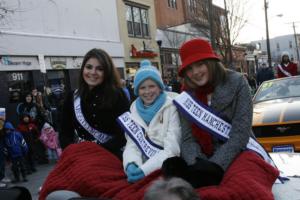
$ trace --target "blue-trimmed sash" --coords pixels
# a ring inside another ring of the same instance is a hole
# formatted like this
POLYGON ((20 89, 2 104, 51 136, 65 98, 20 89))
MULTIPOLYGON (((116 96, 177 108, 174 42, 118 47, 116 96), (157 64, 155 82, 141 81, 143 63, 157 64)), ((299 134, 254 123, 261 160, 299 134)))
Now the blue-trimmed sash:
POLYGON ((138 147, 146 158, 148 159, 152 157, 158 153, 159 151, 163 149, 164 148, 154 143, 146 136, 145 135, 145 130, 131 118, 131 116, 130 112, 126 112, 119 116, 117 120, 118 122, 126 133, 134 142, 138 147))
MULTIPOLYGON (((201 101, 196 100, 186 92, 182 92, 181 94, 176 97, 173 101, 175 105, 178 109, 181 112, 198 126, 206 130, 211 134, 224 141, 226 141, 229 139, 229 135, 232 125, 227 122, 220 117, 209 107, 200 102, 201 101)), ((265 161, 271 165, 276 168, 275 164, 269 155, 261 145, 254 139, 250 137, 247 145, 247 149, 255 152, 259 154, 265 161)))
MULTIPOLYGON (((101 132, 97 130, 90 126, 88 122, 86 120, 82 112, 81 105, 81 100, 79 96, 76 97, 75 93, 74 96, 74 110, 76 118, 80 125, 89 133, 95 138, 96 142, 101 144, 105 143, 113 137, 103 132, 101 132)), ((76 91, 75 92, 76 94, 76 91)))

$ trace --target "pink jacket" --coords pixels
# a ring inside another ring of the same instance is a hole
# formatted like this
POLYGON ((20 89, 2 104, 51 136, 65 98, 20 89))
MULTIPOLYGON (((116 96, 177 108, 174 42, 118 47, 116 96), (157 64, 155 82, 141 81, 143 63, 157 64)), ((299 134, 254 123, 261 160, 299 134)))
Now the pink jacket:
POLYGON ((59 142, 58 139, 58 135, 53 128, 54 127, 44 125, 44 126, 41 131, 40 139, 44 144, 47 147, 51 149, 55 149, 60 148, 59 142))

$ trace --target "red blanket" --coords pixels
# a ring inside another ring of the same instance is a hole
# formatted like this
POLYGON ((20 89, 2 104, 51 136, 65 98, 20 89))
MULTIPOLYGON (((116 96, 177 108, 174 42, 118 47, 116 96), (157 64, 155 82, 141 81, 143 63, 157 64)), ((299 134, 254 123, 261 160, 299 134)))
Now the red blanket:
MULTIPOLYGON (((62 189, 76 191, 81 195, 87 197, 102 197, 120 200, 141 200, 145 191, 152 181, 157 179, 161 175, 160 171, 156 171, 135 184, 129 184, 124 173, 121 161, 117 159, 114 155, 102 148, 98 145, 90 142, 71 145, 65 149, 59 161, 54 169, 48 176, 42 188, 40 195, 39 200, 44 200, 47 195, 53 191, 62 189)), ((224 178, 219 186, 214 186, 199 188, 197 191, 203 200, 266 200, 270 200, 274 199, 271 190, 274 182, 278 175, 278 170, 269 165, 253 152, 243 152, 232 164, 225 174, 224 178)))

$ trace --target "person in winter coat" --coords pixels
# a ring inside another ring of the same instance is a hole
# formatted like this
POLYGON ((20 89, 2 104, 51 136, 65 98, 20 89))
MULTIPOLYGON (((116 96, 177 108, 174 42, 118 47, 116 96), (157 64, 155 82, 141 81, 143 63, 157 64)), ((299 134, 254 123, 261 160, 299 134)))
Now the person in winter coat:
POLYGON ((128 131, 132 125, 124 128, 126 130, 126 137, 127 141, 123 155, 123 162, 124 170, 126 173, 128 182, 136 182, 154 171, 161 168, 163 161, 167 158, 180 155, 180 150, 181 130, 179 118, 176 107, 173 104, 171 99, 164 90, 164 85, 159 72, 151 63, 149 60, 143 60, 141 63, 140 69, 136 72, 134 82, 134 94, 139 97, 132 103, 129 116, 133 121, 134 123, 144 130, 136 134, 134 132, 128 131), (146 154, 151 150, 156 151, 153 155, 146 154), (143 146, 147 141, 154 146, 143 146), (140 140, 141 135, 145 135, 143 141, 140 140))
POLYGON ((26 143, 21 133, 15 130, 13 126, 10 122, 6 122, 4 125, 5 134, 5 146, 7 149, 9 157, 12 163, 12 170, 15 179, 11 181, 15 183, 20 181, 20 173, 21 173, 24 183, 28 181, 26 177, 25 167, 24 158, 28 151, 28 148, 26 143))
POLYGON ((59 135, 60 144, 63 149, 67 147, 70 144, 82 141, 93 141, 110 151, 121 159, 122 157, 122 149, 125 145, 126 140, 123 131, 116 121, 117 117, 129 109, 129 102, 122 89, 119 76, 110 56, 103 49, 91 49, 85 56, 82 63, 79 80, 79 88, 74 92, 69 94, 65 100, 63 108, 63 113, 62 120, 63 124, 61 133, 59 135), (77 141, 73 139, 77 137, 77 141))
MULTIPOLYGON (((273 182, 278 175, 273 166, 261 159, 261 154, 251 151, 245 151, 249 141, 256 142, 252 129, 252 102, 248 84, 242 74, 225 68, 221 63, 218 56, 214 53, 211 46, 207 40, 197 38, 188 41, 183 44, 180 49, 180 56, 182 61, 182 65, 179 70, 179 74, 183 79, 183 92, 173 100, 181 114, 182 136, 181 155, 183 159, 179 158, 171 158, 165 161, 163 165, 165 176, 170 177, 179 175, 190 183, 196 188, 200 187, 220 184, 224 175, 232 164, 241 168, 251 170, 251 164, 246 166, 241 163, 233 163, 240 157, 246 157, 249 159, 257 159, 261 162, 260 167, 265 166, 271 170, 263 172, 274 177, 273 182)), ((237 178, 237 184, 243 182, 237 178)), ((255 176, 260 176, 259 171, 255 176)), ((262 154, 266 152, 262 149, 262 154)), ((253 160, 253 165, 256 165, 253 160)))
POLYGON ((36 146, 37 139, 39 136, 39 132, 37 127, 33 121, 32 121, 29 113, 23 113, 19 125, 17 126, 17 130, 21 133, 26 142, 28 146, 28 152, 25 157, 27 172, 29 174, 30 174, 37 171, 35 165, 35 159, 38 152, 37 145, 36 146))
POLYGON ((39 106, 34 102, 33 101, 33 95, 31 93, 27 93, 23 102, 19 103, 16 109, 17 113, 20 118, 21 121, 24 113, 29 114, 32 121, 38 126, 39 130, 40 130, 42 125, 44 124, 45 120, 42 115, 39 106))
POLYGON ((292 76, 296 76, 298 74, 297 69, 297 64, 292 62, 291 61, 288 52, 282 52, 281 58, 281 62, 277 67, 277 78, 280 78, 292 76))
POLYGON ((39 139, 41 140, 47 149, 47 152, 49 161, 52 160, 57 161, 61 154, 61 150, 58 139, 58 134, 54 129, 49 123, 45 123, 41 131, 41 134, 39 139))
POLYGON ((262 63, 261 67, 258 69, 257 76, 257 82, 258 86, 263 82, 265 81, 274 79, 274 75, 273 71, 271 67, 268 67, 266 63, 262 63))
MULTIPOLYGON (((59 136, 59 141, 63 149, 62 158, 67 158, 64 154, 64 149, 67 150, 79 148, 84 145, 86 149, 94 147, 96 142, 99 151, 106 151, 116 159, 121 160, 123 151, 126 141, 124 133, 117 121, 117 117, 129 110, 129 102, 122 88, 117 70, 113 63, 112 59, 103 49, 91 49, 84 57, 81 67, 79 81, 79 87, 76 91, 69 94, 66 98, 63 107, 62 125, 62 130, 59 136)), ((98 180, 99 177, 93 175, 90 178, 89 173, 93 172, 85 169, 94 167, 94 170, 100 170, 104 172, 108 169, 101 168, 101 165, 93 166, 88 165, 84 151, 80 155, 72 156, 71 160, 76 158, 78 165, 70 165, 70 171, 77 168, 76 175, 67 177, 71 180, 74 178, 78 181, 82 178, 88 177, 92 180, 98 180), (79 167, 81 165, 84 167, 79 167)), ((69 185, 65 185, 61 190, 50 193, 47 198, 52 198, 52 196, 57 196, 57 199, 67 199, 66 194, 77 192, 83 188, 70 189, 69 185), (62 190, 64 188, 72 191, 62 190)), ((58 165, 66 161, 59 159, 58 165)), ((47 186, 41 192, 42 195, 47 186)), ((105 162, 110 162, 110 160, 105 160, 105 162)), ((78 185, 84 183, 78 182, 78 185)), ((61 172, 57 171, 52 174, 61 172)), ((48 183, 46 179, 46 184, 48 183)))

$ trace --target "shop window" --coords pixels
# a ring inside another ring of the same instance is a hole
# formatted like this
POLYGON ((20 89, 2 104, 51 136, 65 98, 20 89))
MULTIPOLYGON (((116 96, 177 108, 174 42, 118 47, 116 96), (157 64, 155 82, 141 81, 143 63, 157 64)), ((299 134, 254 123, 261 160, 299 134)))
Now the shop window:
POLYGON ((33 79, 30 76, 30 72, 8 72, 7 75, 8 84, 9 96, 9 102, 11 103, 15 103, 22 102, 25 95, 27 93, 31 92, 32 84, 31 80, 33 79))
POLYGON ((168 6, 171 8, 177 9, 177 4, 176 0, 168 0, 168 6))
POLYGON ((188 6, 191 13, 196 13, 197 5, 197 4, 196 0, 188 0, 188 6))
POLYGON ((149 23, 148 10, 144 8, 128 5, 126 5, 126 14, 127 26, 128 34, 129 36, 138 37, 142 37, 146 38, 150 36, 149 25, 149 23))

